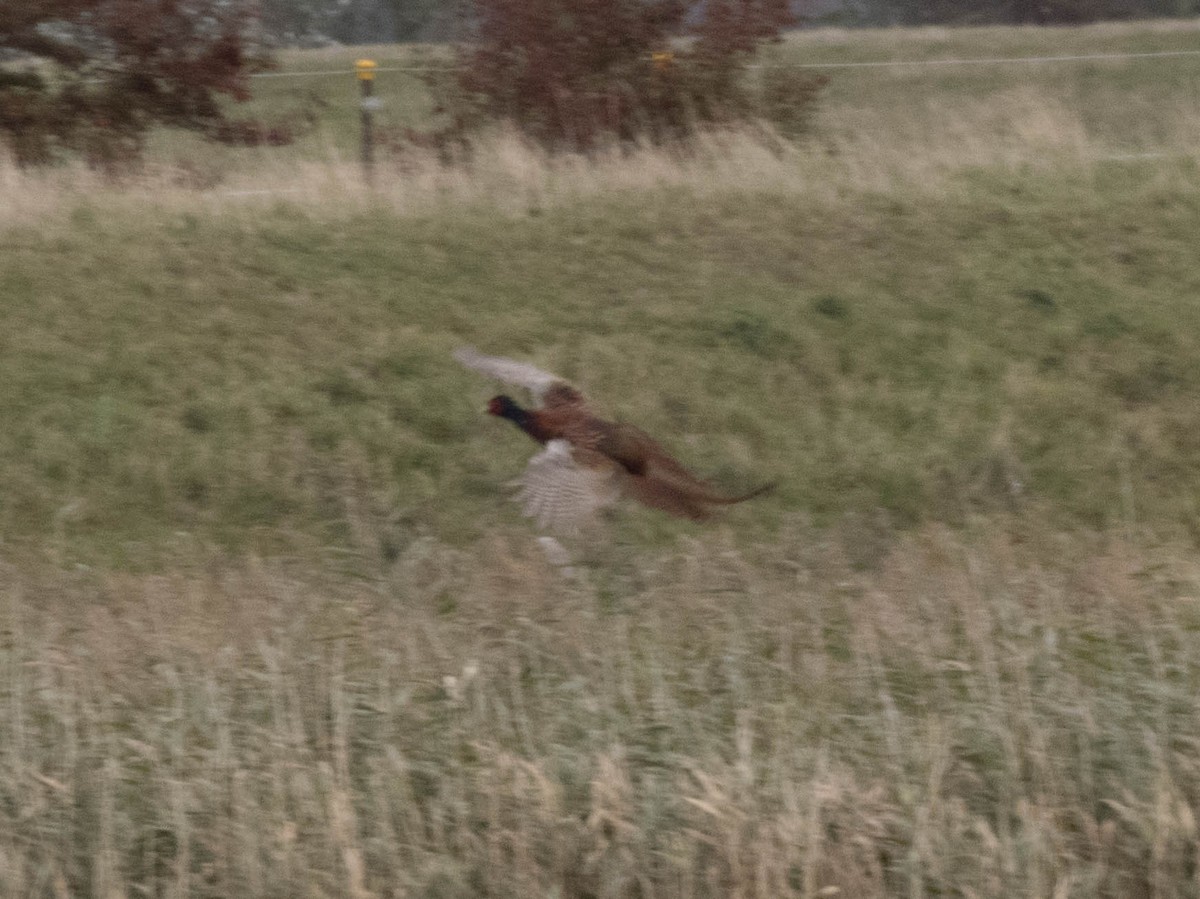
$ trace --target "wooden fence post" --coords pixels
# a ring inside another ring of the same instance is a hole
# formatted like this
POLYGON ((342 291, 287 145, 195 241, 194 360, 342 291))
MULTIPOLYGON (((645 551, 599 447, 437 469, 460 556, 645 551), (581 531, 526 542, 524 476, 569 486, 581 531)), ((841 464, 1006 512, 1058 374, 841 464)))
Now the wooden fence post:
POLYGON ((373 112, 380 104, 379 99, 373 96, 373 87, 376 63, 368 59, 358 59, 356 63, 357 76, 361 86, 361 114, 362 136, 361 156, 365 179, 371 182, 373 175, 374 149, 373 124, 373 112))

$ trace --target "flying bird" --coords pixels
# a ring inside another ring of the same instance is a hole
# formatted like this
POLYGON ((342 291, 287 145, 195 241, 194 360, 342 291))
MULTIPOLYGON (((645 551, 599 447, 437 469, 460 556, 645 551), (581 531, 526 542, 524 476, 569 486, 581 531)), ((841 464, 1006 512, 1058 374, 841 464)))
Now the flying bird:
POLYGON ((649 435, 632 425, 602 419, 591 411, 582 393, 562 379, 521 361, 481 354, 470 346, 454 350, 453 357, 469 369, 529 391, 540 406, 526 409, 503 393, 490 399, 486 412, 508 420, 542 446, 515 483, 518 488, 516 497, 528 515, 544 528, 573 533, 594 520, 598 512, 626 495, 646 506, 695 521, 708 520, 716 507, 739 503, 770 491, 775 486, 772 482, 740 495, 730 496, 686 469, 649 435))

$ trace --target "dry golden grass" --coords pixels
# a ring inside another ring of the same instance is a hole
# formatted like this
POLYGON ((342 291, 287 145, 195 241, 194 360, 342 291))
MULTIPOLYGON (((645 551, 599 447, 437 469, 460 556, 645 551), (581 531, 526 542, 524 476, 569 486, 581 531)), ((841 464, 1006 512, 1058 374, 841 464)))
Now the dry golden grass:
POLYGON ((866 568, 852 564, 862 533, 819 534, 798 525, 771 548, 742 550, 719 533, 651 558, 624 551, 593 559, 566 579, 529 539, 500 537, 466 552, 429 542, 413 545, 378 584, 349 584, 267 562, 187 557, 165 576, 4 570, 0 584, 4 691, 0 890, 4 895, 489 896, 1191 896, 1200 741, 1194 713, 1200 615, 1197 569, 1189 553, 1041 534, 1028 544, 932 529, 902 539, 866 568))
MULTIPOLYGON (((1 228, 61 219, 81 201, 127 211, 145 207, 235 215, 276 201, 336 216, 378 208, 405 215, 423 215, 457 205, 486 206, 502 214, 563 205, 585 198, 682 189, 695 196, 767 193, 824 200, 850 193, 916 189, 941 193, 954 189, 956 178, 966 172, 997 167, 1084 170, 1119 158, 1162 157, 1168 164, 1200 156, 1200 101, 1194 91, 1144 110, 1147 132, 1116 141, 1099 134, 1070 97, 1019 84, 998 92, 981 104, 968 94, 918 97, 904 105, 866 106, 847 103, 823 111, 818 132, 804 144, 791 145, 769 131, 710 134, 688 152, 649 146, 586 157, 549 155, 511 132, 499 131, 479 140, 471 160, 447 165, 433 154, 410 149, 400 161, 383 160, 373 184, 364 181, 359 163, 329 146, 319 155, 220 158, 188 155, 150 163, 142 173, 115 184, 74 165, 48 171, 25 171, 0 163, 1 228)), ((903 88, 904 72, 879 75, 903 88)))
POLYGON ((629 152, 615 151, 592 158, 551 156, 512 133, 500 132, 481 140, 471 161, 445 165, 433 154, 412 150, 395 169, 385 164, 375 184, 365 183, 359 162, 332 154, 320 159, 265 160, 218 179, 219 184, 195 188, 191 169, 170 164, 152 164, 142 173, 119 183, 108 182, 82 168, 70 167, 47 173, 0 166, 0 178, 8 201, 0 212, 0 225, 22 225, 62 216, 83 199, 126 209, 147 206, 226 213, 278 201, 335 214, 351 214, 376 207, 418 216, 449 207, 484 204, 502 214, 616 193, 632 194, 662 188, 684 188, 704 194, 779 190, 799 192, 818 187, 822 179, 820 160, 803 156, 777 142, 745 134, 711 135, 687 155, 652 146, 629 152), (806 171, 804 161, 815 163, 815 170, 806 171))

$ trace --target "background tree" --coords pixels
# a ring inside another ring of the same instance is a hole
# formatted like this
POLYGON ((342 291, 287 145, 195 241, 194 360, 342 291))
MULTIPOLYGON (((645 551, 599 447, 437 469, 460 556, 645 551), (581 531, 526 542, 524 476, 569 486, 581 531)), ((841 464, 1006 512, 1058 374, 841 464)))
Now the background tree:
MULTIPOLYGON (((749 120, 762 114, 763 106, 749 90, 745 69, 760 44, 775 40, 793 19, 787 0, 488 0, 473 0, 467 18, 471 32, 460 48, 453 73, 434 87, 440 99, 438 108, 448 123, 439 136, 459 138, 486 121, 508 120, 529 136, 551 148, 588 149, 605 140, 686 138, 700 125, 749 120)), ((802 105, 808 105, 823 80, 792 69, 791 95, 802 105)))
POLYGON ((251 14, 244 4, 220 0, 25 0, 0 4, 0 94, 0 136, 21 164, 46 163, 63 150, 81 152, 91 165, 111 171, 138 159, 147 129, 157 124, 210 132, 224 120, 220 99, 224 96, 240 100, 248 97, 248 73, 264 63, 250 39, 251 14))

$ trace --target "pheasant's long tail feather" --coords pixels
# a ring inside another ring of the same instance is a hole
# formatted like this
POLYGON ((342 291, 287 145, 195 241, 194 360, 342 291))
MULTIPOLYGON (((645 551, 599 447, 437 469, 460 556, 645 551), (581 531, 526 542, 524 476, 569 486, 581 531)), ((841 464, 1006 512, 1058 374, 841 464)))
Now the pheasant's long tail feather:
POLYGON ((678 517, 690 519, 694 521, 703 521, 711 517, 711 510, 702 500, 673 484, 654 478, 632 476, 625 479, 624 491, 629 497, 647 507, 659 510, 678 517))
POLYGON ((714 494, 706 500, 711 503, 723 505, 732 505, 747 501, 773 492, 778 487, 778 482, 772 481, 739 495, 731 496, 726 496, 718 494, 714 494))
POLYGON ((681 469, 665 471, 656 465, 641 476, 628 476, 624 487, 628 495, 645 505, 679 516, 701 521, 710 517, 714 506, 736 504, 767 493, 775 487, 774 483, 766 484, 746 493, 731 496, 720 492, 710 484, 681 469))
POLYGON ((770 492, 777 486, 777 482, 770 482, 742 494, 728 495, 712 484, 689 471, 666 453, 656 453, 649 459, 644 473, 647 479, 656 481, 697 503, 717 505, 731 505, 746 501, 770 492))

